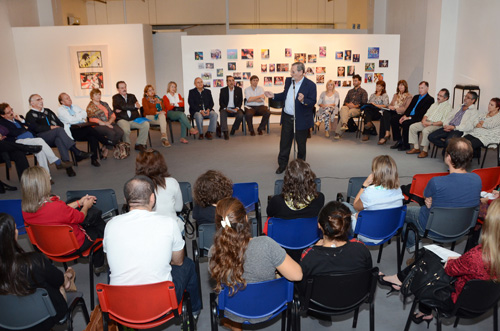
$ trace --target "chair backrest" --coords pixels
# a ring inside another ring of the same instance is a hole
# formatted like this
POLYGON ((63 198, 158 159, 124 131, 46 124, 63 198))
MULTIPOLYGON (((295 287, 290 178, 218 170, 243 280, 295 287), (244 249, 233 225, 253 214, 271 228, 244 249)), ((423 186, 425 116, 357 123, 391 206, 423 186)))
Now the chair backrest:
POLYGON ((122 324, 128 325, 141 324, 141 329, 154 327, 164 323, 171 318, 179 316, 181 306, 178 305, 173 282, 166 281, 164 282, 142 285, 127 285, 121 286, 102 284, 97 284, 96 288, 99 301, 102 311, 109 314, 112 319, 122 324))
MULTIPOLYGON (((279 179, 275 181, 274 191, 274 195, 278 195, 281 194, 284 182, 283 179, 279 179)), ((321 192, 321 180, 320 178, 316 178, 315 181, 317 188, 316 187, 317 192, 321 192)))
POLYGON ((368 270, 350 273, 314 276, 308 279, 304 299, 304 303, 302 306, 304 310, 310 310, 330 315, 343 314, 354 310, 365 302, 373 302, 374 296, 379 268, 375 267, 368 270))
POLYGON ((377 210, 363 210, 358 213, 356 225, 354 232, 355 234, 379 241, 377 244, 366 242, 367 245, 379 245, 389 240, 403 227, 407 208, 406 206, 401 206, 401 207, 377 210))
POLYGON ((16 226, 19 235, 25 234, 26 232, 24 221, 22 214, 21 199, 14 199, 10 200, 0 200, 0 212, 10 214, 15 220, 16 226))
POLYGON ((497 304, 500 299, 500 283, 492 281, 478 280, 471 280, 466 283, 455 304, 454 313, 465 318, 473 318, 483 314, 497 304))
POLYGON ((67 225, 26 225, 26 229, 29 237, 33 245, 37 246, 39 250, 50 258, 56 261, 66 261, 69 260, 61 257, 63 257, 72 253, 79 249, 80 247, 75 235, 71 226, 67 225))
POLYGON ((233 183, 233 197, 238 198, 243 204, 248 212, 255 210, 256 206, 259 202, 259 198, 258 185, 256 182, 250 182, 246 183, 233 183))
POLYGON ((268 99, 268 104, 269 108, 282 109, 284 108, 285 102, 283 101, 277 101, 271 98, 268 99))
POLYGON ((474 207, 454 208, 445 208, 435 207, 431 208, 425 231, 424 236, 433 239, 433 235, 428 233, 431 231, 436 234, 445 238, 435 239, 439 242, 451 242, 455 241, 467 233, 476 224, 479 211, 479 206, 474 207))
POLYGON ((273 218, 273 217, 268 220, 268 230, 267 235, 274 240, 284 248, 289 249, 303 249, 313 244, 319 240, 321 232, 318 227, 317 217, 309 218, 287 219, 273 218))
POLYGON ((366 179, 368 177, 351 177, 349 179, 347 191, 347 202, 350 202, 351 198, 354 200, 357 194, 361 188, 363 183, 366 179))
POLYGON ((0 295, 0 327, 12 330, 23 330, 37 325, 49 318, 56 315, 56 311, 46 290, 45 289, 37 288, 35 293, 26 296, 6 295, 0 295))
POLYGON ((491 167, 493 168, 488 168, 476 169, 471 172, 475 173, 480 176, 482 183, 482 191, 490 191, 497 187, 500 183, 500 167, 491 167))
POLYGON ((92 190, 75 190, 67 191, 66 196, 67 200, 75 199, 80 198, 86 195, 86 194, 96 196, 96 202, 95 207, 102 211, 102 217, 105 219, 119 214, 119 208, 115 192, 113 189, 94 189, 92 190))
POLYGON ((246 319, 256 319, 272 315, 271 319, 286 308, 288 303, 292 302, 293 298, 293 283, 282 277, 282 278, 261 282, 247 284, 246 288, 237 292, 234 296, 229 296, 229 292, 227 288, 222 289, 218 296, 218 306, 219 310, 228 311, 236 315, 246 319))
POLYGON ((213 245, 215 232, 216 232, 216 228, 214 223, 209 223, 205 224, 200 224, 198 227, 198 231, 199 235, 198 239, 199 247, 200 250, 204 250, 208 252, 211 246, 213 245))
POLYGON ((181 190, 183 202, 183 204, 188 205, 191 211, 193 208, 193 202, 192 187, 190 183, 188 182, 179 182, 179 185, 181 190))
POLYGON ((440 173, 439 173, 417 174, 413 176, 410 191, 410 195, 414 195, 421 198, 425 198, 424 197, 423 193, 430 179, 434 177, 441 176, 445 176, 450 174, 446 172, 442 172, 440 173))

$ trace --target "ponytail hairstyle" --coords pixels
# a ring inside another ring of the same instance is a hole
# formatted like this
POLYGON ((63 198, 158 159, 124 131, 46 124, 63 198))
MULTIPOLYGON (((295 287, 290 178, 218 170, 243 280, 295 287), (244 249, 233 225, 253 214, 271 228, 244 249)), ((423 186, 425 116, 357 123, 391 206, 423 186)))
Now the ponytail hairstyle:
POLYGON ((325 237, 331 240, 344 241, 348 241, 348 231, 351 225, 351 213, 348 207, 340 202, 336 201, 331 201, 324 206, 321 210, 318 216, 318 222, 320 226, 325 237))
POLYGON ((234 295, 238 290, 246 288, 246 282, 243 277, 244 269, 244 258, 247 247, 251 237, 250 225, 243 205, 237 198, 228 197, 221 200, 217 203, 215 220, 216 230, 214 238, 214 250, 210 262, 211 275, 216 281, 215 291, 219 293, 223 285, 229 288, 229 295, 234 295))

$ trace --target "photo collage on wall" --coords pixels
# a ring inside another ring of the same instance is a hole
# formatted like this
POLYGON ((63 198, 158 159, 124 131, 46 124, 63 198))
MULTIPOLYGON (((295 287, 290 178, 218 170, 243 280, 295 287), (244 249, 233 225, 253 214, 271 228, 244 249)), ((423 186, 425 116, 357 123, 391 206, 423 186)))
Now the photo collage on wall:
POLYGON ((226 81, 224 77, 230 75, 234 77, 237 86, 244 87, 251 85, 247 82, 254 73, 261 79, 260 83, 267 87, 284 85, 285 80, 290 74, 291 65, 295 62, 304 63, 306 69, 305 75, 317 84, 324 84, 331 79, 337 87, 352 87, 352 76, 359 74, 364 79, 364 83, 374 83, 384 79, 384 69, 389 67, 389 61, 380 59, 380 47, 368 47, 365 51, 366 57, 358 50, 353 49, 331 50, 327 53, 327 46, 318 46, 318 53, 308 53, 300 50, 293 52, 292 48, 285 48, 278 51, 267 48, 255 49, 250 48, 230 49, 225 50, 219 49, 213 49, 194 52, 195 61, 199 61, 197 67, 205 87, 224 87, 226 81), (283 56, 291 61, 285 64, 278 61, 269 64, 273 59, 272 55, 277 53, 281 53, 277 58, 282 60, 283 56), (335 60, 334 67, 328 70, 326 65, 330 65, 332 60, 335 60), (255 63, 255 55, 257 55, 257 63, 255 63), (211 62, 200 62, 207 60, 211 62))

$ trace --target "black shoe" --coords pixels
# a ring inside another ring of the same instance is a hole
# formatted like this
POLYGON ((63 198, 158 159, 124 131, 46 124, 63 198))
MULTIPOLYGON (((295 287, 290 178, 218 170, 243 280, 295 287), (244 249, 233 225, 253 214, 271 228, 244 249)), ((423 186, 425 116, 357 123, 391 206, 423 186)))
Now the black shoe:
POLYGON ((221 129, 220 125, 217 125, 216 130, 216 136, 219 138, 221 138, 221 129))
POLYGON ((227 131, 225 131, 223 132, 224 138, 224 140, 229 140, 229 136, 227 131))
POLYGON ((424 320, 427 324, 427 330, 429 327, 430 323, 432 320, 432 318, 428 319, 424 319, 424 317, 430 316, 425 314, 420 316, 421 317, 417 317, 417 313, 415 313, 411 315, 411 321, 415 323, 416 324, 421 324, 424 320))
POLYGON ((201 132, 199 135, 199 138, 197 139, 202 140, 204 139, 204 136, 201 132))
POLYGON ((72 177, 76 176, 76 174, 73 169, 74 168, 70 167, 66 169, 66 170, 68 177, 72 177))
POLYGON ((398 149, 398 151, 406 151, 411 149, 410 145, 408 144, 401 144, 401 145, 398 149))
POLYGON ((276 174, 282 174, 286 169, 286 167, 281 167, 281 166, 276 170, 276 174))
POLYGON ((11 186, 7 184, 0 181, 0 186, 3 186, 4 190, 11 191, 17 191, 17 187, 11 186))
POLYGON ((38 145, 21 145, 24 146, 19 148, 23 151, 23 152, 37 154, 35 153, 39 153, 42 149, 42 146, 38 145))
POLYGON ((232 136, 236 135, 235 134, 235 130, 233 129, 231 129, 230 134, 232 136))
POLYGON ((263 135, 263 130, 258 130, 258 135, 263 135))
POLYGON ((94 167, 99 167, 101 166, 97 159, 93 159, 92 158, 91 163, 94 167))
POLYGON ((85 159, 89 158, 93 156, 93 153, 89 152, 90 153, 80 151, 80 153, 77 153, 75 156, 76 163, 77 162, 79 162, 85 159))
POLYGON ((145 146, 140 144, 136 144, 135 146, 135 150, 142 152, 143 152, 147 149, 146 148, 145 146))
POLYGON ((253 136, 255 136, 255 134, 256 136, 255 131, 250 131, 250 135, 253 136))
POLYGON ((397 142, 392 146, 391 145, 390 149, 398 149, 402 144, 403 143, 399 141, 397 142))
POLYGON ((5 194, 6 192, 5 188, 3 187, 5 186, 0 184, 0 194, 5 194))
POLYGON ((401 290, 399 289, 394 288, 394 286, 397 286, 401 288, 401 285, 389 282, 383 279, 383 277, 386 275, 382 274, 379 274, 378 277, 378 283, 383 286, 387 286, 391 287, 391 289, 387 294, 387 296, 394 292, 398 292, 401 290))

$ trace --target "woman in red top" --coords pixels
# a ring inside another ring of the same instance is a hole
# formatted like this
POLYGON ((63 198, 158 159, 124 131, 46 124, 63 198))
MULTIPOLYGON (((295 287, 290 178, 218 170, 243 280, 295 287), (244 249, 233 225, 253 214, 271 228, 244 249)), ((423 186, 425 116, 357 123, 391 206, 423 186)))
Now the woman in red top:
MULTIPOLYGON (((72 228, 80 247, 79 251, 84 251, 92 245, 93 241, 99 238, 103 238, 105 223, 101 217, 101 212, 94 207, 94 211, 89 214, 89 210, 96 201, 96 197, 87 195, 76 201, 67 204, 58 197, 50 195, 51 187, 48 173, 45 169, 38 166, 34 166, 25 170, 21 178, 22 208, 23 218, 27 224, 56 225, 70 225, 72 228)), ((104 256, 102 248, 94 253, 95 272, 98 273, 104 271, 104 256)))
POLYGON ((190 134, 194 135, 198 134, 198 130, 192 127, 184 112, 184 100, 181 95, 177 91, 177 85, 174 81, 168 82, 167 93, 163 98, 164 109, 167 113, 168 118, 173 121, 179 121, 181 125, 181 143, 187 144, 186 135, 188 129, 190 134))
MULTIPOLYGON (((482 243, 473 248, 458 258, 449 258, 444 267, 447 274, 457 278, 454 284, 455 290, 451 295, 451 300, 455 303, 466 283, 471 280, 484 280, 497 279, 500 272, 500 199, 493 202, 488 210, 484 224, 481 239, 482 243)), ((389 276, 379 275, 379 282, 383 285, 391 286, 395 291, 399 290, 402 283, 413 265, 413 264, 397 274, 389 276)), ((418 324, 425 320, 429 324, 433 317, 431 308, 422 304, 419 305, 420 312, 412 316, 412 320, 418 324)))

